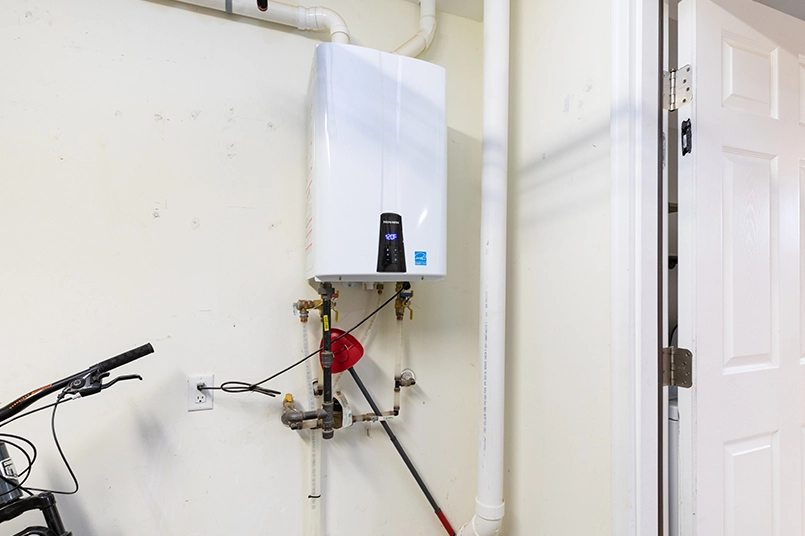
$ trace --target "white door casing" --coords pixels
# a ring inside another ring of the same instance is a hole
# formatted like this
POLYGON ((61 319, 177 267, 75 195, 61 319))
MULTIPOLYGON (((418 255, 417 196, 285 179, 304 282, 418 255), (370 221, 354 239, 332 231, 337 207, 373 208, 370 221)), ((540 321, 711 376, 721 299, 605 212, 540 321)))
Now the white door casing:
POLYGON ((802 199, 805 194, 805 22, 750 0, 681 0, 679 7, 679 65, 693 65, 694 100, 677 113, 679 122, 692 119, 693 153, 679 157, 679 342, 694 353, 694 388, 680 391, 680 533, 689 536, 790 536, 803 534, 803 477, 805 449, 805 332, 802 313, 803 237, 802 199))
POLYGON ((640 0, 612 0, 612 11, 611 196, 612 330, 611 345, 612 367, 612 535, 635 536, 656 533, 660 506, 657 493, 659 480, 658 463, 657 353, 658 343, 657 322, 658 306, 657 285, 658 233, 657 222, 659 135, 658 117, 659 101, 659 4, 640 0))

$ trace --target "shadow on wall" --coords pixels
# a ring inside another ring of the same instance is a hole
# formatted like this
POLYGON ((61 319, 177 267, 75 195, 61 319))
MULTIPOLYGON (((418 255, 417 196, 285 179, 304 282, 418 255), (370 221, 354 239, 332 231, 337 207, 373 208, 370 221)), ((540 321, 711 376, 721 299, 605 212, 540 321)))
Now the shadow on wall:
MULTIPOLYGON (((590 382, 589 367, 605 369, 606 358, 590 364, 591 354, 579 348, 594 342, 585 340, 587 328, 606 316, 607 302, 595 301, 585 304, 598 283, 609 279, 609 243, 598 229, 610 227, 610 167, 609 122, 600 122, 573 137, 562 139, 553 145, 535 148, 536 157, 510 169, 507 304, 506 436, 505 453, 506 498, 510 499, 525 486, 533 488, 533 509, 526 512, 516 508, 523 500, 514 500, 503 521, 506 534, 533 523, 533 516, 554 508, 563 501, 572 502, 571 494, 579 491, 532 484, 536 482, 551 482, 555 475, 549 467, 560 467, 571 483, 591 465, 596 455, 592 450, 582 451, 571 441, 562 442, 572 430, 589 429, 591 437, 608 424, 582 422, 580 415, 596 413, 580 407, 586 400, 576 394, 587 386, 591 398, 601 389, 590 382), (545 417, 552 413, 566 416, 562 425, 545 417), (564 329, 563 325, 578 325, 577 333, 564 329)), ((539 520, 534 528, 537 533, 546 530, 539 520)), ((511 163, 519 156, 514 148, 511 163)), ((600 391, 603 400, 607 395, 605 389, 600 391)))
POLYGON ((602 121, 573 138, 554 145, 540 148, 539 156, 518 167, 510 166, 510 196, 533 195, 540 202, 523 206, 513 206, 509 220, 517 226, 531 226, 570 217, 579 209, 588 209, 609 192, 609 175, 599 177, 588 171, 601 167, 601 162, 610 160, 610 147, 609 142, 610 122, 602 121))
MULTIPOLYGON (((125 536, 122 531, 113 527, 103 527, 99 530, 93 522, 92 505, 86 504, 81 500, 80 491, 77 496, 68 496, 60 495, 56 496, 58 508, 66 529, 74 535, 89 536, 125 536)), ((65 479, 58 465, 52 465, 48 472, 47 482, 54 482, 54 489, 72 489, 72 483, 65 479)), ((78 474, 79 482, 82 478, 78 474)))
POLYGON ((447 275, 444 282, 448 286, 444 293, 450 296, 450 308, 465 311, 473 311, 475 322, 479 309, 479 293, 480 233, 481 173, 481 141, 455 129, 448 128, 448 200, 447 223, 449 240, 448 245, 447 275), (474 281, 469 287, 460 285, 460 281, 474 281))

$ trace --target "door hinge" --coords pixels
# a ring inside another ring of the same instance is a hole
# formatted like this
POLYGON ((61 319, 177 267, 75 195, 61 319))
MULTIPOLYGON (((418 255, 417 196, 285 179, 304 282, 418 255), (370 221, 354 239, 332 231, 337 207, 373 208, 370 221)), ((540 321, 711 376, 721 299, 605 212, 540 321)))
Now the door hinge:
POLYGON ((683 67, 663 73, 663 108, 669 111, 674 111, 691 102, 693 98, 692 75, 692 70, 690 64, 683 67))
POLYGON ((684 388, 688 388, 692 387, 692 374, 693 356, 691 351, 683 348, 670 347, 663 349, 662 358, 663 363, 662 378, 664 386, 675 386, 684 388))

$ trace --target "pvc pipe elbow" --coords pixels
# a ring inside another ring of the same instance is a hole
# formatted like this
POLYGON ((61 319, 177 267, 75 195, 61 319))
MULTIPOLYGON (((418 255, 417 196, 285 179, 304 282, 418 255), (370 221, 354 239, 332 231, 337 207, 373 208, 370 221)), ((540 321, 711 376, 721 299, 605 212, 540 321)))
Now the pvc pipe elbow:
POLYGON ((420 23, 420 28, 416 34, 393 52, 395 54, 411 57, 416 57, 430 47, 435 36, 436 28, 436 7, 435 0, 421 0, 420 23))
POLYGON ((490 520, 480 517, 476 514, 472 519, 459 530, 458 536, 495 536, 499 534, 502 524, 502 519, 490 520))
POLYGON ((309 8, 309 10, 315 9, 317 22, 322 29, 326 29, 330 31, 331 41, 335 43, 350 44, 350 36, 348 28, 343 18, 336 12, 330 9, 321 7, 309 8))
POLYGON ((269 1, 268 10, 263 18, 272 22, 292 26, 303 31, 329 31, 333 42, 346 44, 350 43, 350 34, 345 21, 338 13, 328 8, 320 7, 313 7, 293 6, 279 2, 269 1))
POLYGON ((419 35, 422 35, 426 42, 425 49, 429 48, 432 43, 435 36, 437 23, 436 22, 435 13, 432 15, 423 15, 420 20, 420 28, 419 35))
POLYGON ((178 0, 181 2, 258 19, 278 24, 294 27, 300 30, 310 30, 314 31, 329 30, 332 42, 347 44, 350 42, 350 34, 345 21, 338 13, 328 8, 318 7, 307 8, 269 0, 264 8, 258 6, 254 0, 232 0, 228 2, 221 0, 178 0))
POLYGON ((429 28, 422 28, 409 40, 392 52, 395 54, 411 57, 415 57, 428 49, 434 38, 435 34, 435 21, 433 18, 429 28))
POLYGON ((411 38, 391 53, 403 56, 412 57, 416 57, 427 48, 427 41, 418 33, 411 38))
POLYGON ((486 504, 476 497, 476 513, 470 521, 462 527, 459 532, 459 536, 494 536, 498 535, 502 525, 502 521, 505 513, 505 501, 495 505, 486 504))
POLYGON ((322 7, 310 7, 312 8, 299 7, 297 28, 301 30, 311 30, 313 31, 326 30, 330 32, 332 42, 346 44, 350 43, 350 36, 348 28, 343 18, 336 12, 330 9, 322 7))

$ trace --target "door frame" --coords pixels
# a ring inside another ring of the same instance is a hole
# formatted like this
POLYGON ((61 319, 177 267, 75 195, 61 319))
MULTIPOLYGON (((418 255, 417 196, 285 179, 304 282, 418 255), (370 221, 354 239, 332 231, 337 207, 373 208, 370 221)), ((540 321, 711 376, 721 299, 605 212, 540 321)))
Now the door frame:
POLYGON ((661 348, 662 313, 662 226, 661 185, 663 158, 661 87, 662 21, 663 1, 613 0, 612 22, 611 169, 611 283, 612 491, 612 534, 620 536, 643 536, 664 533, 664 500, 662 450, 663 407, 658 365, 661 348))

